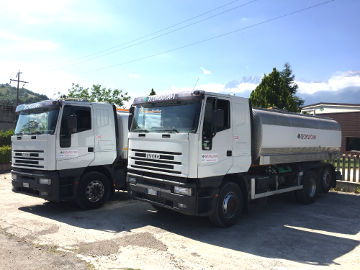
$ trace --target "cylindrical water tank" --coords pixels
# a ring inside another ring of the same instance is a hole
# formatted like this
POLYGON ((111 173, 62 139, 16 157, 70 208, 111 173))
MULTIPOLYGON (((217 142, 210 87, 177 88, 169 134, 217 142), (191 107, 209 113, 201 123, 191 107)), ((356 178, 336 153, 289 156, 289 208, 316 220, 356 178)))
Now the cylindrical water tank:
POLYGON ((336 121, 331 119, 272 110, 252 108, 252 155, 253 163, 258 164, 273 164, 310 161, 328 159, 339 153, 341 144, 341 131, 340 126, 336 121))

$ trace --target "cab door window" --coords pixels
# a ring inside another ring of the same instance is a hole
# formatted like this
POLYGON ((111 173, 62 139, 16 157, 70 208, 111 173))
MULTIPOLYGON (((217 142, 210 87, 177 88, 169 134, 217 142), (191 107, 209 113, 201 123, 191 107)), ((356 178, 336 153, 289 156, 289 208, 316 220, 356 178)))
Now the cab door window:
POLYGON ((63 112, 60 131, 60 147, 66 148, 71 147, 71 134, 76 133, 82 132, 87 130, 91 130, 91 111, 90 107, 80 106, 65 106, 63 112), (76 130, 70 131, 69 127, 67 125, 67 121, 66 119, 70 116, 76 117, 77 123, 76 130))

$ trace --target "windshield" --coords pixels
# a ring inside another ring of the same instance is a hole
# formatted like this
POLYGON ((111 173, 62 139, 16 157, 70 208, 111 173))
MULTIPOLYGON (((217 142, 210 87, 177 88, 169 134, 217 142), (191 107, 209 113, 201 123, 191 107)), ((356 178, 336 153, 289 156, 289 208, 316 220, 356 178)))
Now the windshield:
POLYGON ((59 108, 40 108, 33 110, 29 110, 21 112, 18 119, 15 131, 15 135, 39 134, 53 134, 55 130, 56 125, 59 112, 59 108))
POLYGON ((191 102, 193 103, 165 104, 143 104, 135 106, 134 116, 130 131, 135 132, 164 132, 187 133, 195 133, 197 129, 201 103, 199 102, 191 102))

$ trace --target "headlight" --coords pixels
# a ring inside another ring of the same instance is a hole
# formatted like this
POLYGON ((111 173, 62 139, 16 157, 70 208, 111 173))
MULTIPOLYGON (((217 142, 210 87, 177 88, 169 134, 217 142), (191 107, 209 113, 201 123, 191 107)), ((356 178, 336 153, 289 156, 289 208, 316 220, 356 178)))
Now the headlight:
POLYGON ((185 195, 190 196, 192 195, 192 189, 190 188, 175 186, 174 189, 174 193, 185 195))
POLYGON ((51 179, 47 178, 40 178, 39 181, 40 184, 47 185, 51 185, 51 179))
POLYGON ((137 181, 136 182, 136 178, 132 177, 128 177, 128 183, 133 184, 135 185, 137 181))
POLYGON ((17 179, 17 175, 12 173, 12 179, 15 180, 17 179))

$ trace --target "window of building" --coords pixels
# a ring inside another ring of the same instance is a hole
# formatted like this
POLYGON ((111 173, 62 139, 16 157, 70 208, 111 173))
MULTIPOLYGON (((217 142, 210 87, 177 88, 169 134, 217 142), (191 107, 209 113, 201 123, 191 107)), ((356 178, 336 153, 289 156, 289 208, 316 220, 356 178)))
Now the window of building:
POLYGON ((360 137, 346 137, 346 151, 360 151, 360 137))

